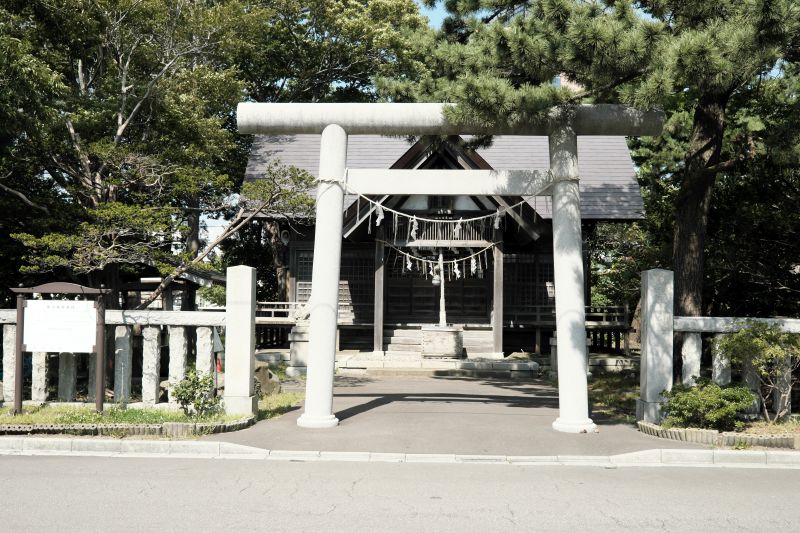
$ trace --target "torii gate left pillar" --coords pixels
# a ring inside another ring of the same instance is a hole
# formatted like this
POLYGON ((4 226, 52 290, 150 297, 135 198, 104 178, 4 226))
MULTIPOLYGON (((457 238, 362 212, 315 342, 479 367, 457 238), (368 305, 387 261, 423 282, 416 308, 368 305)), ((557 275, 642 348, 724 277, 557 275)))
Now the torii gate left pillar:
POLYGON ((338 420, 333 413, 333 382, 335 360, 343 217, 344 179, 347 153, 347 134, 341 126, 330 124, 322 132, 320 150, 320 161, 316 205, 316 217, 314 247, 314 259, 312 265, 312 293, 309 301, 310 321, 309 356, 307 369, 305 407, 304 412, 297 422, 298 426, 309 428, 325 428, 337 426, 338 420))
MULTIPOLYGON (((664 116, 656 111, 642 111, 614 105, 575 106, 553 109, 541 122, 508 128, 499 127, 477 131, 449 123, 444 112, 445 104, 264 104, 244 103, 239 105, 237 116, 240 133, 322 133, 310 312, 310 338, 305 410, 297 422, 300 427, 325 428, 336 426, 339 422, 333 413, 333 390, 342 230, 342 217, 348 134, 381 134, 385 135, 482 133, 501 134, 548 135, 550 143, 550 162, 552 178, 556 322, 559 341, 559 418, 552 423, 555 430, 572 433, 588 433, 596 427, 589 417, 586 372, 584 281, 577 155, 577 135, 658 135, 664 116)), ((357 189, 362 194, 372 194, 363 187, 370 182, 365 179, 357 189)), ((481 185, 473 181, 474 194, 483 194, 481 185)), ((452 183, 459 190, 468 179, 452 183)), ((452 189, 431 194, 453 194, 452 189)))

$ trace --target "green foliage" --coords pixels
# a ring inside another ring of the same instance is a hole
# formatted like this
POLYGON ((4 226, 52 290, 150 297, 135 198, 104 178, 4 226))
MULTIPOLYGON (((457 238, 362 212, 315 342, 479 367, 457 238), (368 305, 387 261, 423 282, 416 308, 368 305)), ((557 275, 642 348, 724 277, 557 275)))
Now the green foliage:
POLYGON ((733 309, 742 314, 769 314, 770 304, 782 314, 796 315, 800 277, 796 268, 800 235, 796 204, 799 196, 796 62, 799 55, 800 5, 794 0, 765 2, 656 0, 587 2, 580 0, 429 1, 428 5, 443 4, 450 15, 439 32, 424 30, 413 43, 417 73, 378 80, 379 91, 390 99, 458 102, 450 118, 464 124, 514 124, 539 117, 547 107, 568 103, 625 103, 643 107, 658 106, 667 112, 667 122, 660 138, 631 140, 646 206, 645 220, 599 237, 613 239, 611 251, 595 253, 599 299, 634 298, 634 267, 672 266, 676 271, 677 300, 693 307, 692 312, 733 309), (710 261, 705 294, 701 297, 705 253, 710 261), (552 79, 558 76, 576 85, 553 88, 552 79))
POLYGON ((636 401, 639 396, 639 376, 637 371, 625 370, 626 371, 596 373, 588 383, 588 392, 593 416, 602 415, 618 422, 633 423, 636 419, 636 401))
POLYGON ((277 417, 290 411, 304 398, 304 394, 300 392, 282 392, 265 396, 259 401, 257 417, 259 421, 277 417))
POLYGON ((164 409, 141 409, 112 407, 101 414, 89 407, 71 407, 54 404, 49 405, 43 404, 41 406, 31 407, 25 407, 23 414, 11 417, 9 412, 11 408, 0 411, 0 416, 6 417, 4 421, 8 423, 29 424, 57 424, 61 425, 78 424, 159 424, 167 422, 188 422, 193 420, 183 412, 164 409))
POLYGON ((185 414, 194 416, 203 417, 216 413, 220 407, 220 399, 215 393, 213 377, 208 374, 202 375, 198 373, 193 369, 188 371, 186 377, 177 384, 171 384, 173 395, 181 406, 185 414))
POLYGON ((789 411, 787 407, 791 405, 791 390, 798 381, 794 371, 800 368, 800 334, 784 332, 778 325, 769 325, 761 322, 749 321, 746 326, 736 332, 720 336, 715 344, 714 349, 732 361, 753 370, 759 379, 759 392, 763 414, 767 422, 773 422, 785 416, 789 411), (766 407, 776 392, 781 398, 782 408, 772 416, 766 407))
POLYGON ((254 377, 253 379, 254 391, 254 395, 259 401, 264 398, 265 394, 262 389, 262 387, 261 383, 258 378, 254 377))
POLYGON ((198 296, 214 305, 221 307, 224 307, 226 303, 226 288, 222 285, 215 284, 207 287, 202 287, 198 289, 198 296))
POLYGON ((728 431, 742 426, 741 422, 737 421, 737 414, 744 411, 752 405, 755 397, 746 387, 722 387, 707 380, 697 379, 697 385, 692 387, 676 386, 670 391, 662 392, 666 402, 664 407, 666 415, 663 425, 667 427, 684 427, 716 429, 722 431, 728 431))
POLYGON ((314 177, 307 172, 299 168, 285 165, 276 160, 270 160, 267 164, 263 174, 260 179, 243 184, 241 194, 249 206, 264 206, 267 212, 292 219, 304 220, 313 217, 314 199, 309 193, 313 191, 315 181, 314 177))
POLYGON ((80 223, 71 233, 49 233, 39 237, 25 233, 10 235, 24 244, 27 250, 26 258, 31 265, 23 268, 23 272, 51 271, 63 266, 73 272, 82 273, 102 269, 111 264, 139 263, 165 259, 172 256, 169 245, 174 227, 172 220, 177 210, 169 209, 149 210, 119 202, 107 202, 90 211, 91 219, 80 223))
POLYGON ((285 261, 284 246, 280 239, 279 232, 282 227, 294 231, 304 231, 313 221, 314 197, 313 199, 314 179, 309 173, 295 167, 288 167, 273 160, 267 164, 261 179, 247 183, 242 187, 242 196, 250 206, 262 207, 265 213, 274 215, 279 222, 262 220, 256 220, 244 227, 223 244, 222 262, 228 265, 245 264, 256 268, 259 282, 257 289, 257 297, 259 301, 283 301, 285 294, 281 291, 279 281, 280 273, 279 268, 285 261))
MULTIPOLYGON (((0 166, 0 283, 7 287, 39 273, 69 278, 99 270, 112 274, 119 265, 144 263, 158 267, 163 275, 197 257, 203 248, 201 228, 203 218, 234 218, 238 194, 254 199, 265 194, 275 199, 275 209, 307 210, 308 198, 290 198, 292 189, 257 190, 265 184, 241 186, 251 139, 236 133, 235 108, 239 101, 374 101, 371 78, 376 74, 393 75, 405 68, 404 54, 413 30, 426 25, 413 0, 281 0, 274 2, 162 0, 8 0, 0 9, 0 166)), ((299 171, 286 169, 291 181, 299 171)), ((93 276, 81 282, 97 282, 93 276)))
POLYGON ((592 305, 615 305, 626 304, 630 306, 632 312, 636 306, 640 295, 640 277, 641 271, 661 265, 661 260, 658 251, 653 245, 650 234, 646 229, 646 223, 600 223, 588 234, 586 247, 591 259, 591 271, 592 305))
MULTIPOLYGON (((800 106, 800 81, 796 65, 784 63, 774 77, 764 77, 743 88, 731 102, 729 123, 722 148, 723 158, 736 163, 728 171, 718 174, 708 219, 708 237, 705 250, 707 264, 703 296, 707 313, 725 316, 795 316, 799 311, 797 294, 800 290, 800 272, 796 268, 800 250, 800 212, 794 207, 800 195, 800 116, 795 110, 800 106)), ((674 221, 673 214, 692 130, 692 118, 684 100, 678 101, 661 137, 656 139, 637 139, 631 143, 634 159, 640 168, 639 175, 645 202, 645 219, 642 223, 649 236, 648 242, 661 264, 669 265, 674 221)))

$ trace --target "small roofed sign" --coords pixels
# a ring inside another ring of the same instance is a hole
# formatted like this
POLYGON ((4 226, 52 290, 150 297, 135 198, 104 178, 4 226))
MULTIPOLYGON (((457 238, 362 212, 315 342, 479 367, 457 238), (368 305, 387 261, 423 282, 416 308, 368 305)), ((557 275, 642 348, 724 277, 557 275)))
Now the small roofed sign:
POLYGON ((91 353, 95 350, 97 312, 94 301, 68 300, 27 300, 25 309, 23 342, 27 352, 62 352, 91 353))

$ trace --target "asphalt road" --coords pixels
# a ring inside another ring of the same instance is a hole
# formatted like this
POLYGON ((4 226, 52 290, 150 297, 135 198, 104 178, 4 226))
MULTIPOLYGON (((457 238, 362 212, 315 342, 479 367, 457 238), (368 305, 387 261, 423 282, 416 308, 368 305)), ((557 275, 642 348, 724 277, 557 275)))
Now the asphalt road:
POLYGON ((681 468, 528 467, 512 465, 444 465, 328 462, 272 462, 244 460, 99 458, 95 457, 16 457, 0 457, 0 529, 7 531, 254 531, 609 531, 625 530, 718 531, 800 531, 800 470, 681 468))

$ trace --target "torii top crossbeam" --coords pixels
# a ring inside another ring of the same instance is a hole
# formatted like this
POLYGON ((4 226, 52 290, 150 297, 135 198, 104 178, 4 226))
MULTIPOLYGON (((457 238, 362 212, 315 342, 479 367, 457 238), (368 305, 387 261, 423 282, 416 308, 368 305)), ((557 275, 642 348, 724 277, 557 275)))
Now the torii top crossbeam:
POLYGON ((455 124, 449 121, 445 114, 445 108, 455 104, 433 103, 246 103, 238 104, 237 121, 240 134, 284 134, 321 133, 325 127, 331 124, 338 124, 349 134, 420 135, 480 134, 501 135, 548 135, 558 126, 568 122, 577 135, 649 136, 660 134, 663 122, 663 113, 655 110, 644 111, 625 106, 608 104, 567 106, 552 108, 540 121, 523 124, 511 127, 499 125, 491 128, 455 124))

